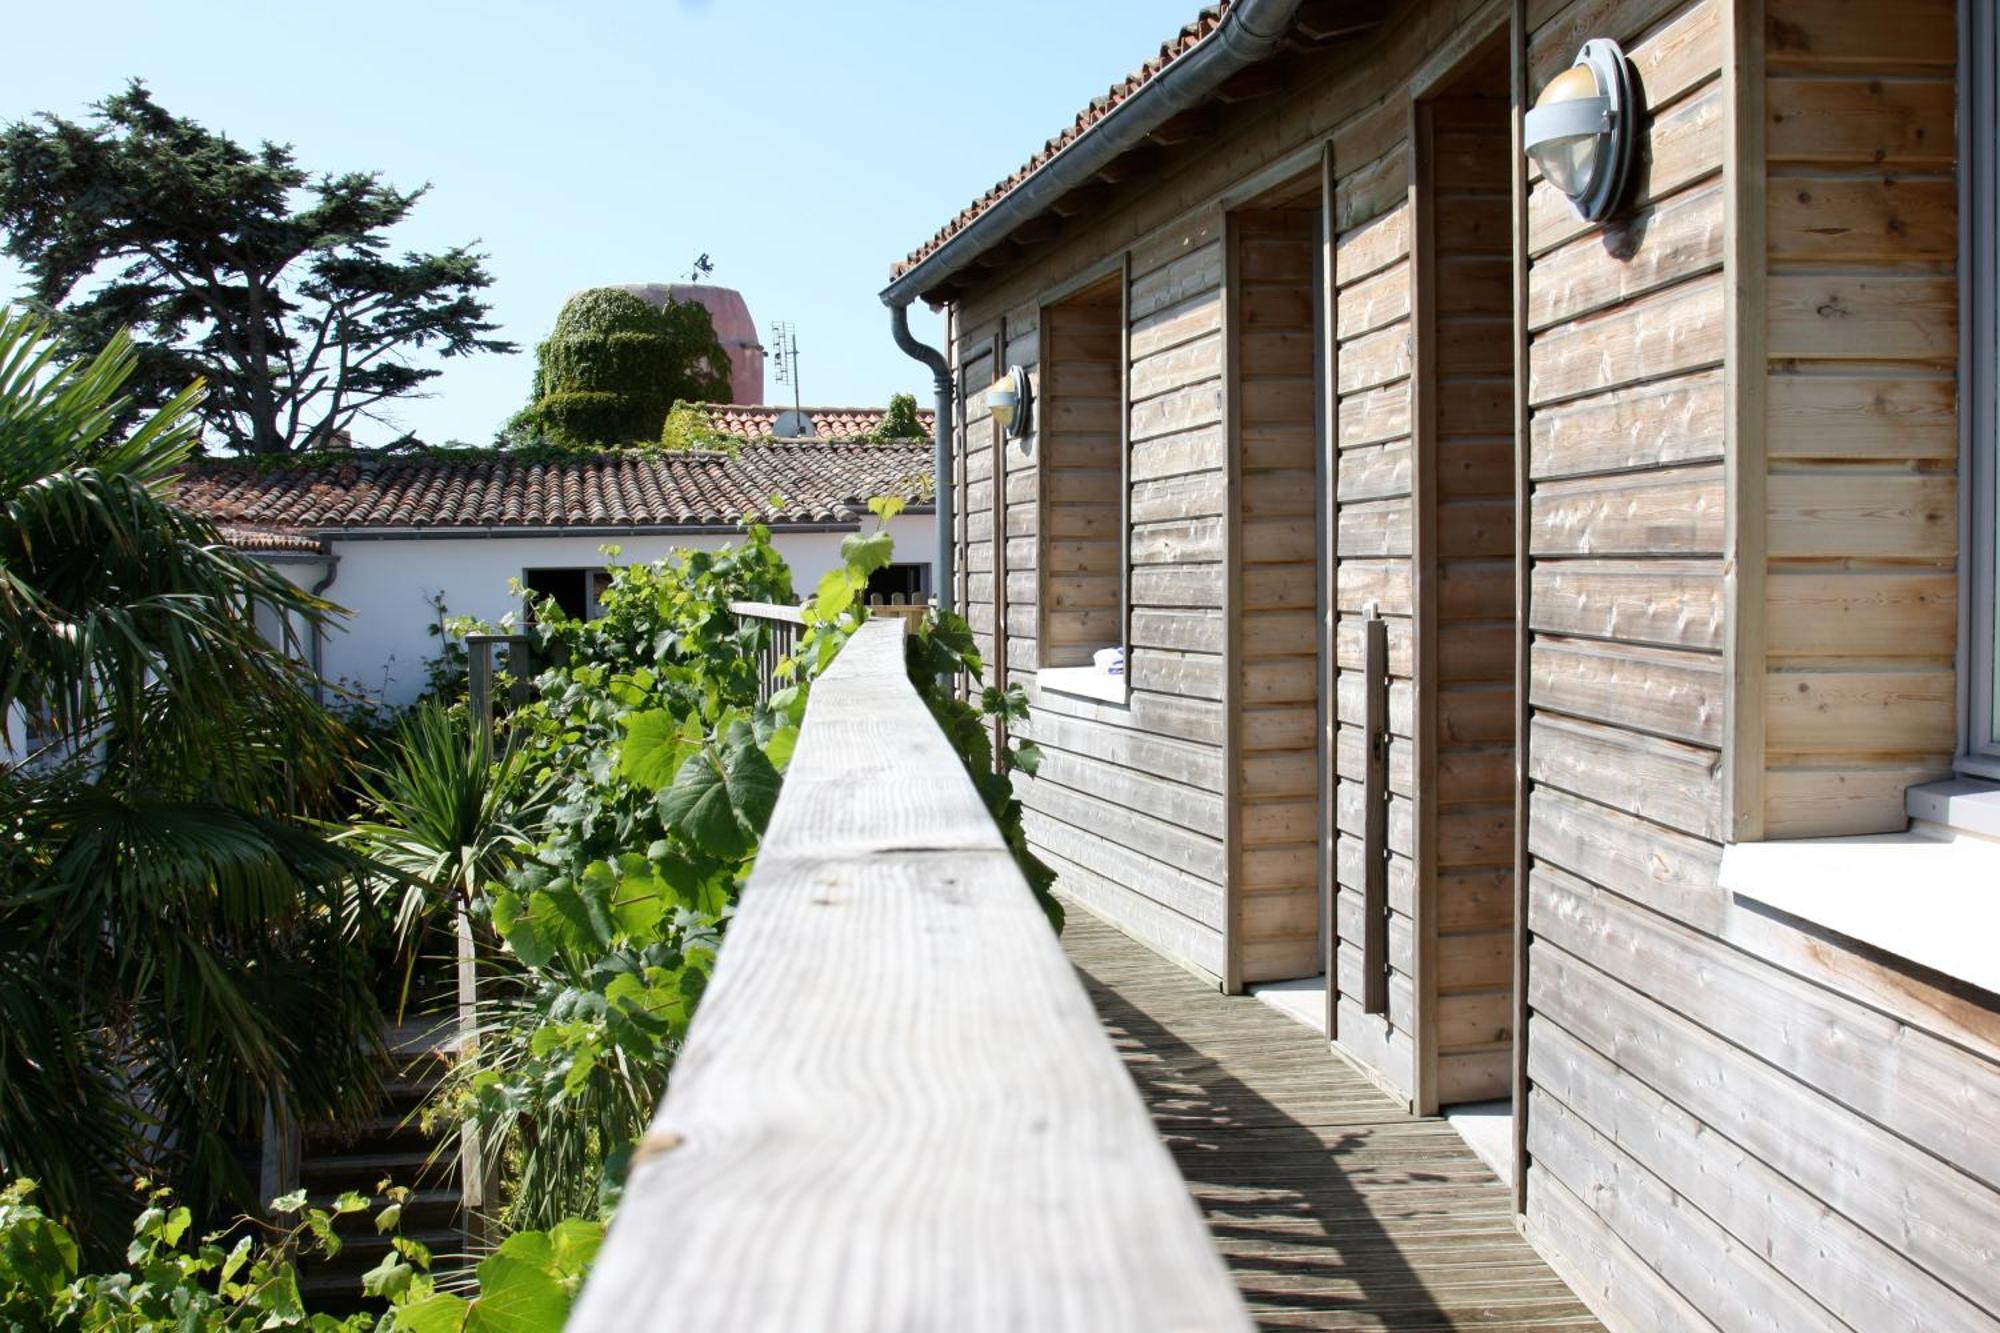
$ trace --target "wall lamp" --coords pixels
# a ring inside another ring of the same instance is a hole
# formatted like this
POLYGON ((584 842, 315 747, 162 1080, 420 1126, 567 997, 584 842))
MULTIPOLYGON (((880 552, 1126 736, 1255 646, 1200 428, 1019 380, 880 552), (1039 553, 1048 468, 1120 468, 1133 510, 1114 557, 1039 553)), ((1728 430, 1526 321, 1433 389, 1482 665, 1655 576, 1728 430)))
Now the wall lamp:
POLYGON ((1604 38, 1585 42, 1572 67, 1550 81, 1524 119, 1525 148, 1547 181, 1568 198, 1578 218, 1588 221, 1602 220, 1618 206, 1630 178, 1638 141, 1638 96, 1631 65, 1616 42, 1604 38))
POLYGON ((987 407, 994 421, 1002 428, 1005 438, 1015 440, 1025 438, 1033 428, 1033 412, 1032 391, 1027 371, 1019 365, 1008 367, 1006 374, 989 388, 986 398, 987 407))

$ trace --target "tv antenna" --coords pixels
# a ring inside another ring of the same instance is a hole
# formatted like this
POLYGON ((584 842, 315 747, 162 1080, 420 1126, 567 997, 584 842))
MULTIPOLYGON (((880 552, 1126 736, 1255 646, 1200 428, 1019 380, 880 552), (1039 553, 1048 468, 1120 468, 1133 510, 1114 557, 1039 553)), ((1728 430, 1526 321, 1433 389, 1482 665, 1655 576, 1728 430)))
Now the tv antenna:
POLYGON ((687 280, 692 283, 702 282, 713 274, 714 266, 707 252, 702 252, 693 262, 687 276, 687 280))
POLYGON ((773 349, 772 358, 777 381, 792 386, 795 412, 800 412, 800 393, 797 344, 794 325, 788 321, 773 322, 771 329, 773 349))

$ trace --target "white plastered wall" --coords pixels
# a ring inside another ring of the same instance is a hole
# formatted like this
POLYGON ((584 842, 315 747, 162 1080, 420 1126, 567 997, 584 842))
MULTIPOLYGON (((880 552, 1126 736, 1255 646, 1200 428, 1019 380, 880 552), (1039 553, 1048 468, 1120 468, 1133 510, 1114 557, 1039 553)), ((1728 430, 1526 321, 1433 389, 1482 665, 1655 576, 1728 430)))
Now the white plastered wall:
MULTIPOLYGON (((438 651, 440 641, 428 631, 437 618, 431 600, 441 593, 448 614, 492 622, 523 608, 508 586, 528 568, 600 566, 611 563, 602 548, 618 546, 617 563, 651 562, 677 548, 716 549, 741 537, 720 533, 671 536, 576 537, 572 536, 333 539, 331 546, 339 564, 334 582, 322 595, 350 613, 326 634, 321 671, 328 678, 400 706, 415 697, 424 683, 424 662, 438 651)), ((796 591, 806 593, 837 563, 844 532, 774 532, 772 541, 792 569, 796 591)), ((933 519, 927 515, 900 516, 890 522, 898 563, 930 563, 934 541, 933 519)), ((310 589, 327 574, 327 562, 306 560, 277 565, 294 583, 310 589)))

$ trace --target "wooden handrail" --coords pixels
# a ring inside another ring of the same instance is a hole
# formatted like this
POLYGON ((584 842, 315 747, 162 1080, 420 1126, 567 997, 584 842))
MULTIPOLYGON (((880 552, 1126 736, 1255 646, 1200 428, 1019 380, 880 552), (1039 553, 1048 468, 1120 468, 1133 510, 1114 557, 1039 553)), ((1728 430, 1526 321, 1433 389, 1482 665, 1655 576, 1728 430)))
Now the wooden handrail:
POLYGON ((1249 1319, 1187 1191, 1081 985, 960 762, 906 678, 900 618, 868 621, 814 685, 804 726, 778 803, 665 1100, 640 1148, 610 1235, 568 1327, 590 1333, 633 1330, 1248 1330, 1249 1319))
POLYGON ((802 627, 805 622, 799 606, 765 602, 739 601, 730 603, 730 610, 739 617, 765 620, 802 627))

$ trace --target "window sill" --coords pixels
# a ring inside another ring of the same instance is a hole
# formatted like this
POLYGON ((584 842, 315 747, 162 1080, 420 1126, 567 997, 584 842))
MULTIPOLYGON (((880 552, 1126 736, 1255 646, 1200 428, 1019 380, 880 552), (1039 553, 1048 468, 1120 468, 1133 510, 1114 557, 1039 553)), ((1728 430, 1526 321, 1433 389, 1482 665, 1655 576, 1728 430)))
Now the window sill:
POLYGON ((1037 686, 1045 691, 1122 705, 1127 700, 1127 684, 1124 675, 1110 675, 1092 666, 1044 668, 1037 675, 1037 686))
POLYGON ((1974 777, 1961 777, 1912 787, 1906 793, 1906 811, 1911 818, 1988 838, 2000 839, 2000 782, 1974 777))
POLYGON ((2000 934, 2000 842, 1932 825, 1897 834, 1740 844, 1725 847, 1718 881, 1737 899, 1766 907, 1987 991, 2000 993, 2000 954, 1991 944, 2000 934))

